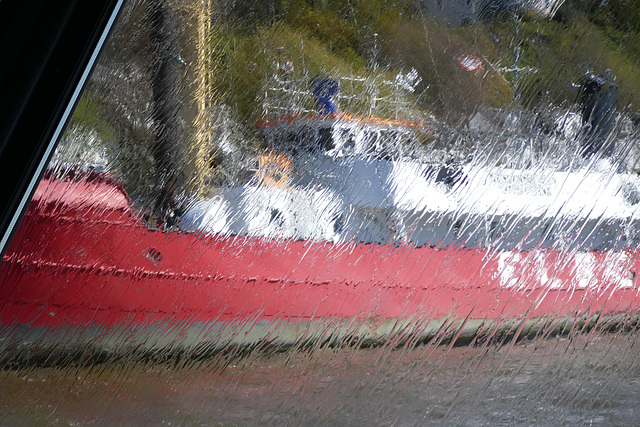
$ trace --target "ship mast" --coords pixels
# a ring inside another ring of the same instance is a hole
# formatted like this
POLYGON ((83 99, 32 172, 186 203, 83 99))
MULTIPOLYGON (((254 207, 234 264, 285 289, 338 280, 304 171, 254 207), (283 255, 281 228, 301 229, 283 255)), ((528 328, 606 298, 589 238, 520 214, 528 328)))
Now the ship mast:
POLYGON ((195 133, 194 137, 195 165, 194 187, 197 193, 201 195, 205 192, 211 173, 211 160, 214 151, 212 134, 211 111, 212 104, 211 99, 212 94, 211 57, 209 38, 211 34, 211 0, 196 0, 195 6, 197 19, 196 42, 196 78, 195 97, 197 112, 194 122, 195 133))

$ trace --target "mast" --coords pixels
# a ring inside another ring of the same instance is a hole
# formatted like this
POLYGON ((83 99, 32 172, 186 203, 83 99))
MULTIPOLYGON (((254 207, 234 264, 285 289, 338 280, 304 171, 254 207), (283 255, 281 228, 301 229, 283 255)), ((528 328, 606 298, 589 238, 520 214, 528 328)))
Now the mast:
POLYGON ((181 97, 181 73, 177 63, 180 57, 177 22, 175 14, 165 0, 151 0, 149 4, 151 20, 151 42, 154 56, 153 60, 151 82, 153 97, 154 144, 153 151, 156 193, 153 210, 155 215, 161 218, 170 214, 171 204, 176 191, 183 185, 183 179, 180 159, 182 154, 181 97))
POLYGON ((214 155, 214 150, 212 134, 212 92, 211 57, 209 36, 211 36, 211 0, 197 0, 195 5, 197 18, 196 41, 196 79, 195 98, 197 111, 194 123, 195 133, 193 142, 195 154, 195 174, 193 183, 197 193, 203 195, 211 177, 211 160, 214 155))

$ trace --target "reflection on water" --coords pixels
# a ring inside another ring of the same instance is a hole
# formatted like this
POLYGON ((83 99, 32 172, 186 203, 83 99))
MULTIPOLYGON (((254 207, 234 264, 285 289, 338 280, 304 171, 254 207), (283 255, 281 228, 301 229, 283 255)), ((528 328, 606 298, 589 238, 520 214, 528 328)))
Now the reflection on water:
POLYGON ((636 423, 639 394, 640 368, 636 357, 638 332, 572 336, 497 346, 453 347, 424 345, 409 349, 324 349, 312 351, 292 351, 276 354, 251 354, 241 358, 227 359, 223 356, 205 362, 172 364, 118 363, 81 367, 25 369, 4 372, 0 381, 3 424, 78 424, 295 425, 528 425, 630 425, 636 423))

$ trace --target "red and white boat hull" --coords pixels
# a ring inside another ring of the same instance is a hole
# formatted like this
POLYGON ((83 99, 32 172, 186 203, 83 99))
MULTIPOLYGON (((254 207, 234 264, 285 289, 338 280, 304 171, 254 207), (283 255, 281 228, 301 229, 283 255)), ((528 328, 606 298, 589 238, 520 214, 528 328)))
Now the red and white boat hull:
POLYGON ((216 344, 216 341, 247 343, 260 340, 289 343, 336 334, 367 339, 403 333, 435 336, 448 327, 448 333, 487 325, 574 320, 616 315, 631 316, 640 306, 640 287, 636 273, 640 267, 638 250, 564 253, 555 250, 497 251, 485 248, 444 248, 280 240, 241 236, 219 237, 195 233, 151 231, 132 214, 126 194, 115 184, 103 179, 62 181, 44 178, 0 266, 0 320, 5 346, 34 331, 56 337, 57 345, 79 344, 86 338, 81 331, 91 331, 91 340, 100 344, 100 335, 125 341, 129 331, 145 331, 143 346, 216 344), (314 324, 322 329, 334 324, 333 332, 310 329, 314 324))

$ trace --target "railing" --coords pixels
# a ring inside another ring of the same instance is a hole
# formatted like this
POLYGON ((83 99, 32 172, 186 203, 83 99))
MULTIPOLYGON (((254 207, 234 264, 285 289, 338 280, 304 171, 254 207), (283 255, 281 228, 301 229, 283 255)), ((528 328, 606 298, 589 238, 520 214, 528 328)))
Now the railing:
MULTIPOLYGON (((411 119, 416 117, 417 111, 414 103, 411 99, 411 94, 420 80, 414 70, 406 74, 399 73, 394 80, 386 79, 384 75, 378 73, 368 77, 347 76, 329 77, 339 83, 339 90, 337 94, 331 97, 339 111, 372 116, 378 116, 396 119, 411 119)), ((272 119, 285 114, 302 114, 318 112, 317 102, 312 90, 311 83, 312 78, 305 73, 303 78, 289 78, 288 74, 280 71, 266 79, 262 102, 263 116, 272 119)), ((277 69, 282 70, 282 66, 277 69)))

